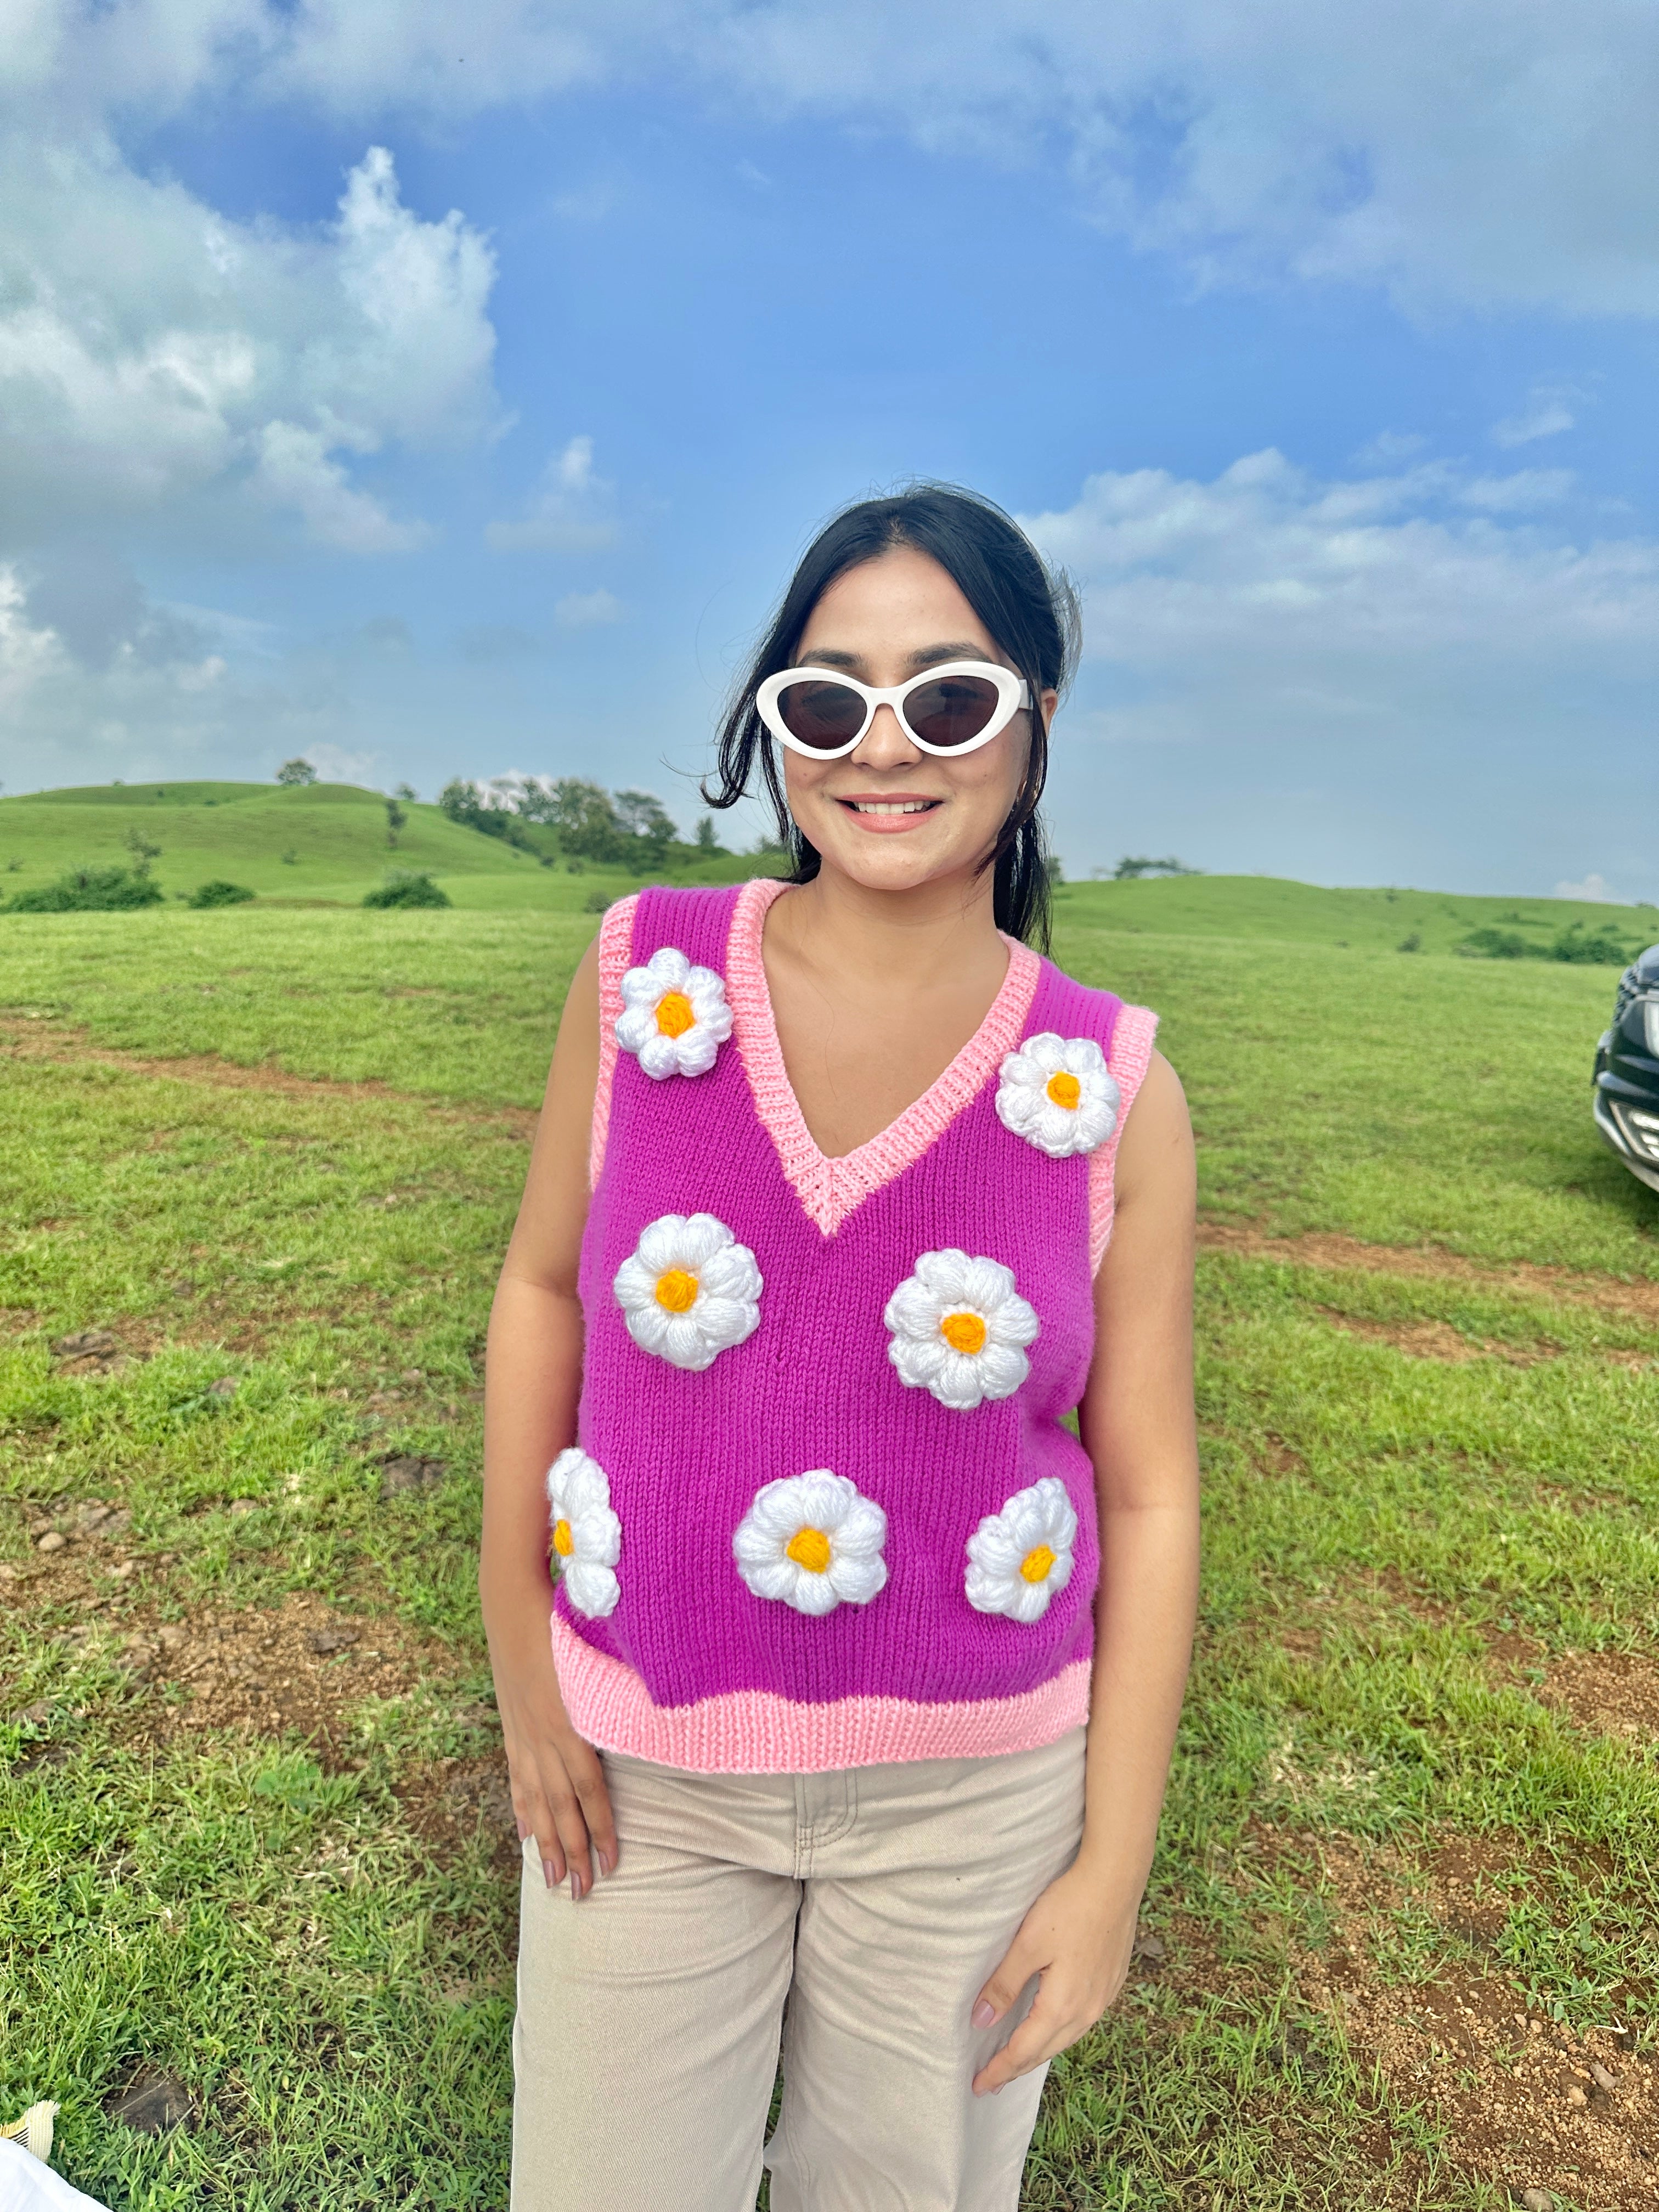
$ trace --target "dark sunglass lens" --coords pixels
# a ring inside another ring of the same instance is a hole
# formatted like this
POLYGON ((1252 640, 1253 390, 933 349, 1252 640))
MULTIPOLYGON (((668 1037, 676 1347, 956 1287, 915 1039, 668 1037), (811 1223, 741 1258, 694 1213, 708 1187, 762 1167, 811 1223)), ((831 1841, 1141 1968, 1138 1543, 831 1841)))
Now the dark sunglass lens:
POLYGON ((994 717, 1000 699, 997 687, 988 679, 956 674, 927 684, 910 694, 904 702, 905 716, 915 734, 929 745, 943 748, 959 746, 979 736, 994 717))
POLYGON ((802 744, 817 749, 831 750, 848 744, 857 736, 865 718, 865 706, 860 696, 845 684, 822 679, 811 679, 786 685, 778 697, 778 712, 787 728, 802 744))

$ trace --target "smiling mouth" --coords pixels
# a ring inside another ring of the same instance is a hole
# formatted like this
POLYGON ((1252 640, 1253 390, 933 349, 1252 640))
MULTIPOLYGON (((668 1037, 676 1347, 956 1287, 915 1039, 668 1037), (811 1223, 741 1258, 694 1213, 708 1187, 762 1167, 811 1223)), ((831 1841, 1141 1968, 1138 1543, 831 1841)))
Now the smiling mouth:
POLYGON ((884 816, 919 815, 933 810, 943 803, 936 799, 916 799, 900 800, 875 800, 846 799, 837 802, 849 810, 860 815, 884 816))

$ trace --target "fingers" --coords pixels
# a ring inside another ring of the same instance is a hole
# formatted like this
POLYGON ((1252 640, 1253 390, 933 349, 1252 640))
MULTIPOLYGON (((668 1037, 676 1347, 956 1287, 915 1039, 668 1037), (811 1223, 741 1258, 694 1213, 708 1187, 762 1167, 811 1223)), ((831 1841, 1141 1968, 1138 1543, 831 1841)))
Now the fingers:
POLYGON ((619 1854, 617 1836, 602 1763, 588 1745, 580 1744, 580 1757, 567 1760, 567 1769, 577 1798, 599 1875, 606 1876, 615 1869, 619 1854))
POLYGON ((1029 1936, 1024 1923, 994 1973, 982 1987, 971 2011, 972 2026, 978 2030, 989 2027, 1008 2012, 1035 1974, 1038 1974, 1048 1963, 1029 1936))
POLYGON ((1084 2032, 1087 2023, 1079 2021, 1073 2026, 1056 2026, 1046 2014, 1040 1988, 1037 2000, 1003 2047, 1000 2049, 974 2078, 972 2087, 975 2095, 994 2094, 1021 2075, 1043 2065, 1084 2032))
POLYGON ((614 1819, 600 1760, 589 1745, 574 1736, 564 1747, 538 1746, 539 1755, 509 1756, 509 1771, 514 1814, 521 1843, 533 1832, 545 1882, 550 1888, 568 1882, 574 1902, 591 1893, 597 1875, 612 1872, 620 1856, 614 1819))

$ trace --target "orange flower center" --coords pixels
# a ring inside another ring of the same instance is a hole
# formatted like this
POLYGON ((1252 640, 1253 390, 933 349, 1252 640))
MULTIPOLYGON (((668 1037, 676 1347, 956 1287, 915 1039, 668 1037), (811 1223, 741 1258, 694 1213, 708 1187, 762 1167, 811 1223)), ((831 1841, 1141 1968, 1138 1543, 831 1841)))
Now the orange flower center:
POLYGON ((981 1352, 987 1340, 987 1324, 977 1314, 960 1312, 944 1316, 939 1323, 940 1333, 954 1350, 962 1354, 971 1356, 981 1352))
POLYGON ((656 1008, 656 1022, 659 1034, 672 1038, 679 1037, 695 1024, 696 1016, 689 998, 681 992, 672 990, 663 995, 656 1008))
POLYGON ((574 1551, 574 1536, 568 1518, 561 1517, 555 1522, 552 1534, 553 1549, 562 1558, 568 1558, 574 1551))
POLYGON ((799 1530, 786 1547, 786 1554, 789 1559, 813 1574, 823 1574, 830 1563, 831 1548, 829 1538, 825 1533, 809 1525, 799 1530))
POLYGON ((1025 1555, 1019 1570, 1022 1577, 1030 1583, 1036 1584, 1046 1579, 1055 1562, 1055 1554, 1047 1545, 1039 1545, 1025 1555))
POLYGON ((1080 1100, 1081 1088, 1079 1079, 1069 1072, 1060 1070, 1050 1077, 1046 1087, 1046 1094, 1050 1101, 1066 1109, 1075 1110, 1080 1100))
POLYGON ((654 1293, 657 1302, 669 1312, 678 1314, 687 1312, 696 1301, 699 1289, 698 1279, 696 1275, 679 1268, 671 1268, 658 1279, 654 1293))

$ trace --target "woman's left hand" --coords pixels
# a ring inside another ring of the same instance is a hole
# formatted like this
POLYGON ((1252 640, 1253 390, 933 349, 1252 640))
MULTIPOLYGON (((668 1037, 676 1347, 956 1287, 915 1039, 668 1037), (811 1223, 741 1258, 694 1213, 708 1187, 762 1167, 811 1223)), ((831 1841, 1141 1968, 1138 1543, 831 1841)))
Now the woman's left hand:
POLYGON ((1115 1899, 1097 1873, 1075 1865, 1050 1885, 1032 1904, 1006 1955, 975 2002, 972 2017, 975 2027, 988 2028, 1006 2014, 1034 1976, 1041 1978, 1035 2002, 1008 2041, 973 2078, 975 2094, 991 2094, 1053 2058, 1094 2027, 1121 1992, 1128 1972, 1139 1904, 1139 1889, 1131 1898, 1115 1899))

